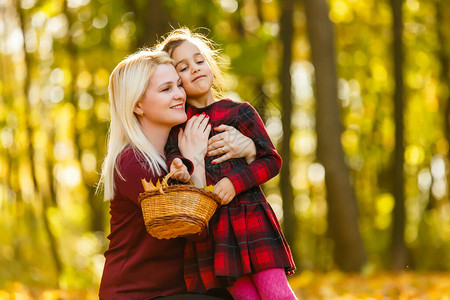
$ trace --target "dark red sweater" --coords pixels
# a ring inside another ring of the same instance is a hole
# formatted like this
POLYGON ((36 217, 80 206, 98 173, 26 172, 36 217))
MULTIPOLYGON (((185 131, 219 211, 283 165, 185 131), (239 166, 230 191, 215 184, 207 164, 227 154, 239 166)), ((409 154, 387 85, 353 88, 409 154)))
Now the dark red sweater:
POLYGON ((118 165, 124 180, 115 173, 115 181, 116 191, 115 196, 110 205, 111 221, 110 219, 111 232, 108 238, 110 242, 109 248, 105 253, 106 259, 99 293, 100 299, 150 299, 155 297, 185 293, 186 288, 183 276, 183 253, 185 240, 181 238, 166 240, 159 240, 153 237, 146 232, 141 209, 137 202, 138 196, 143 190, 141 178, 155 182, 157 178, 152 172, 147 169, 147 165, 144 160, 139 158, 131 148, 127 148, 118 156, 118 165))

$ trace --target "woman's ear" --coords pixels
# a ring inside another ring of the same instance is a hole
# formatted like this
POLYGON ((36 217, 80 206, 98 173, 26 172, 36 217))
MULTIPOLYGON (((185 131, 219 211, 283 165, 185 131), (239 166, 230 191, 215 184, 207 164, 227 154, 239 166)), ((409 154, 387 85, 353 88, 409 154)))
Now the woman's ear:
POLYGON ((140 102, 137 102, 133 110, 134 113, 140 116, 142 116, 144 113, 141 107, 141 106, 140 102))

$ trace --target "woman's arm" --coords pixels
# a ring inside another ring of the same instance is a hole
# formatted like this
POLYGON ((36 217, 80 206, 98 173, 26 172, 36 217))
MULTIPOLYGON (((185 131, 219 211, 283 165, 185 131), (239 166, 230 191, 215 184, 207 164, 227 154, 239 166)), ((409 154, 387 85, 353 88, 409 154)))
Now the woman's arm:
POLYGON ((180 128, 178 135, 177 143, 180 154, 185 158, 191 161, 194 165, 194 170, 191 176, 195 186, 201 188, 206 185, 206 181, 204 159, 206 154, 208 137, 212 126, 209 123, 209 117, 203 114, 201 115, 192 117, 188 120, 184 129, 180 128))
MULTIPOLYGON (((166 162, 172 171, 175 159, 180 159, 184 165, 187 165, 191 173, 191 177, 196 187, 204 187, 206 184, 206 179, 204 162, 204 158, 206 154, 206 147, 207 139, 211 129, 208 116, 202 114, 202 115, 192 117, 185 123, 184 130, 182 126, 177 126, 172 129, 165 147, 166 162)), ((181 178, 175 177, 174 179, 185 181, 181 178)))
MULTIPOLYGON (((183 164, 187 167, 189 174, 192 174, 194 167, 193 163, 189 160, 182 156, 179 150, 178 145, 178 135, 180 131, 181 125, 172 128, 167 141, 164 149, 165 153, 166 161, 167 166, 170 166, 170 171, 172 171, 172 167, 174 162, 177 158, 181 160, 183 164)), ((175 177, 176 180, 183 181, 179 178, 175 177)))
POLYGON ((191 177, 187 167, 182 161, 180 158, 175 158, 172 162, 169 169, 170 172, 173 173, 172 178, 176 180, 184 182, 188 182, 190 178, 191 177))

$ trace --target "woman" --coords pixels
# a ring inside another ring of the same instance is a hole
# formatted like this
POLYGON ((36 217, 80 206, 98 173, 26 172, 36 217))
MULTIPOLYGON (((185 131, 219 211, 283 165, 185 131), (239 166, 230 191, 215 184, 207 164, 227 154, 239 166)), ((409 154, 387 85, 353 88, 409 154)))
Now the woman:
MULTIPOLYGON (((103 299, 149 299, 157 297, 185 293, 186 289, 183 277, 183 259, 184 239, 158 240, 149 235, 146 231, 140 207, 137 202, 139 193, 143 191, 141 184, 141 178, 154 181, 167 172, 164 155, 164 146, 171 128, 187 120, 184 108, 186 94, 180 84, 180 80, 167 55, 148 51, 140 51, 121 62, 111 74, 109 90, 111 105, 111 121, 107 156, 103 165, 102 176, 106 200, 111 200, 111 229, 109 249, 105 253, 106 260, 99 295, 103 299)), ((177 159, 169 169, 177 171, 175 178, 186 181, 189 177, 186 165, 192 167, 189 161, 177 159)), ((208 129, 204 123, 198 122, 197 127, 203 125, 204 132, 200 132, 196 138, 202 139, 206 145, 208 129)), ((206 149, 192 148, 193 153, 206 154, 206 149)))
MULTIPOLYGON (((111 119, 108 143, 108 152, 103 165, 101 179, 104 189, 105 200, 111 200, 110 208, 111 220, 110 246, 105 253, 106 259, 99 294, 100 299, 148 299, 173 295, 181 295, 187 293, 183 275, 183 255, 185 239, 181 238, 166 240, 159 240, 149 235, 146 231, 140 206, 137 201, 139 193, 143 191, 141 179, 155 181, 168 172, 164 155, 164 146, 172 127, 186 121, 185 104, 185 93, 180 83, 180 79, 172 65, 173 61, 164 53, 142 50, 121 61, 111 74, 109 88, 111 119)), ((179 138, 185 150, 185 158, 178 158, 174 160, 169 169, 176 172, 174 178, 186 182, 193 162, 203 161, 206 151, 207 140, 210 130, 207 119, 203 117, 194 118, 186 124, 187 129, 179 138)), ((204 186, 205 180, 204 169, 196 165, 195 176, 197 186, 204 186)), ((171 296, 181 299, 213 299, 214 297, 196 295, 188 296, 171 296)))

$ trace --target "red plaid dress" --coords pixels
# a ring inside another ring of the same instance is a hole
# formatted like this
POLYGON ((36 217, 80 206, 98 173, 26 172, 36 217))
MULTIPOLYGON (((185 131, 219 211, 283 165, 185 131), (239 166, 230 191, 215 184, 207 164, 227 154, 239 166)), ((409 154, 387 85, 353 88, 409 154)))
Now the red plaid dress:
MULTIPOLYGON (((222 124, 234 127, 254 141, 257 151, 257 157, 249 166, 244 158, 233 159, 214 165, 210 162, 216 157, 205 157, 205 164, 207 184, 215 184, 224 177, 228 177, 232 182, 236 190, 236 196, 228 205, 222 206, 216 211, 209 224, 209 237, 206 241, 194 242, 187 241, 185 251, 184 273, 188 291, 200 293, 213 288, 230 286, 239 277, 259 272, 271 268, 284 268, 287 275, 294 274, 295 267, 290 249, 285 239, 275 215, 259 186, 279 173, 282 161, 275 149, 265 129, 264 124, 255 109, 249 103, 238 103, 227 99, 223 99, 203 108, 187 105, 188 120, 193 115, 205 112, 209 116, 213 128, 222 124)), ((173 128, 166 146, 166 152, 168 164, 176 157, 180 155, 177 146, 178 126, 173 128)), ((216 134, 212 129, 210 137, 216 134)))

